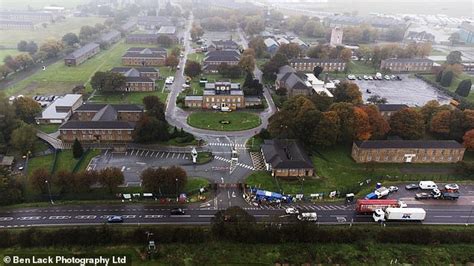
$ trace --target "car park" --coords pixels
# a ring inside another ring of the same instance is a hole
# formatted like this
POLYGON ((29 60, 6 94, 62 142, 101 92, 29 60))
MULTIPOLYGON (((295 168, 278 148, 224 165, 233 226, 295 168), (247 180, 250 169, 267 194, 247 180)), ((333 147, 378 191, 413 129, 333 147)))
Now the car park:
POLYGON ((122 216, 116 215, 115 215, 108 217, 107 220, 108 223, 122 223, 124 220, 122 216))
POLYGON ((434 197, 433 196, 431 193, 424 192, 420 192, 422 193, 416 193, 415 195, 415 199, 420 200, 426 199, 430 199, 434 197))
POLYGON ((183 209, 179 208, 174 208, 170 210, 170 214, 173 215, 184 215, 185 213, 185 211, 183 209))
POLYGON ((417 184, 409 184, 405 186, 405 189, 408 190, 414 190, 419 189, 419 185, 417 184))
POLYGON ((286 208, 285 211, 286 214, 299 214, 299 210, 297 208, 289 207, 291 208, 286 208))

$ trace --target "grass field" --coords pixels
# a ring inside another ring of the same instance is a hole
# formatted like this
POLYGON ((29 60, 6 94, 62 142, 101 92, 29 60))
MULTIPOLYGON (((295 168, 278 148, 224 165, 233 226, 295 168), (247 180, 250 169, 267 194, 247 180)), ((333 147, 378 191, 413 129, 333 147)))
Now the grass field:
MULTIPOLYGON (((460 82, 465 79, 471 79, 471 80, 474 84, 474 76, 463 73, 459 77, 455 77, 452 82, 450 86, 446 88, 453 92, 456 90, 460 82)), ((436 81, 436 77, 434 74, 430 74, 428 75, 424 75, 425 77, 434 82, 436 81)), ((467 98, 465 98, 469 101, 474 102, 474 92, 471 92, 467 98)))
POLYGON ((204 53, 192 53, 187 56, 187 59, 201 63, 204 57, 204 53))
POLYGON ((356 164, 351 157, 351 146, 336 146, 330 148, 318 150, 319 154, 312 156, 312 159, 316 173, 319 178, 307 178, 303 181, 299 180, 294 181, 276 180, 272 177, 269 172, 255 172, 246 179, 247 184, 268 190, 275 191, 281 191, 288 194, 303 193, 307 195, 313 193, 318 193, 323 192, 327 195, 330 191, 339 190, 337 191, 351 190, 351 192, 357 192, 365 189, 366 185, 360 186, 359 183, 367 179, 372 179, 372 183, 376 182, 377 177, 391 175, 393 181, 399 180, 412 181, 425 179, 434 180, 455 180, 458 176, 446 174, 432 174, 415 171, 410 172, 410 169, 417 170, 424 169, 426 170, 440 168, 446 168, 453 169, 457 166, 453 164, 408 165, 392 164, 356 164))
MULTIPOLYGON (((86 84, 89 92, 91 89, 88 83, 94 72, 110 70, 111 68, 121 66, 121 57, 128 48, 138 46, 146 47, 148 46, 133 44, 127 44, 120 42, 106 50, 101 52, 97 55, 78 66, 72 67, 65 66, 62 60, 51 65, 44 71, 40 71, 11 87, 6 90, 7 95, 23 94, 28 96, 38 94, 60 94, 70 92, 75 85, 86 84)), ((166 67, 161 67, 160 71, 162 75, 168 75, 172 72, 166 67)))
POLYGON ((37 125, 37 128, 42 131, 48 134, 52 133, 57 131, 60 125, 61 124, 39 124, 41 125, 37 125))
MULTIPOLYGON (((42 168, 49 170, 52 170, 52 165, 54 161, 54 154, 49 154, 49 155, 34 157, 29 160, 28 165, 28 176, 36 170, 42 168)), ((74 159, 72 154, 72 150, 65 150, 57 154, 58 155, 56 171, 60 171, 63 170, 68 171, 72 171, 76 165, 79 159, 74 159)), ((100 150, 91 150, 84 159, 80 166, 78 170, 79 171, 85 170, 90 160, 94 157, 100 154, 100 150)))
POLYGON ((123 104, 127 103, 128 104, 143 104, 142 102, 143 98, 150 95, 154 95, 159 97, 164 104, 168 95, 165 91, 164 93, 160 91, 146 92, 137 92, 119 93, 101 94, 97 93, 94 97, 89 99, 91 103, 92 102, 96 103, 123 104))
POLYGON ((352 61, 348 63, 349 72, 352 74, 373 74, 377 72, 377 69, 373 67, 370 63, 370 62, 366 64, 362 61, 352 61))
POLYGON ((235 264, 244 265, 275 265, 279 264, 294 265, 323 265, 327 264, 352 265, 388 265, 392 260, 397 262, 394 264, 415 265, 465 265, 473 260, 474 246, 466 244, 438 245, 383 244, 377 243, 345 244, 337 244, 321 243, 317 244, 303 243, 268 244, 237 243, 219 241, 193 244, 180 244, 176 243, 166 244, 158 243, 158 253, 153 261, 144 260, 141 252, 146 245, 128 245, 100 247, 96 246, 84 247, 26 248, 16 248, 0 249, 0 254, 2 258, 7 254, 23 254, 27 255, 36 254, 41 255, 64 254, 85 255, 98 254, 107 255, 128 254, 132 261, 131 265, 231 265, 235 264))
POLYGON ((231 112, 227 113, 223 112, 207 112, 202 111, 198 112, 195 112, 190 115, 187 120, 188 124, 194 127, 203 129, 223 131, 236 131, 249 129, 254 128, 261 124, 261 121, 258 115, 250 113, 244 112, 231 112), (223 124, 219 121, 223 121, 230 122, 227 124, 223 124))
MULTIPOLYGON (((9 48, 16 49, 17 45, 21 40, 34 41, 40 46, 46 39, 51 38, 57 39, 61 39, 64 34, 71 32, 78 34, 82 26, 87 25, 93 26, 97 23, 103 23, 106 18, 94 17, 67 17, 66 20, 54 24, 50 24, 44 29, 41 25, 34 31, 6 30, 0 30, 0 34, 6 38, 0 38, 0 46, 4 46, 5 48, 9 48)), ((2 0, 2 7, 6 1, 2 0)), ((6 0, 9 2, 12 0, 6 0)))
POLYGON ((187 192, 191 192, 196 191, 203 187, 207 187, 209 184, 209 180, 208 180, 204 178, 196 177, 190 177, 190 179, 189 177, 186 185, 185 188, 186 193, 187 192))

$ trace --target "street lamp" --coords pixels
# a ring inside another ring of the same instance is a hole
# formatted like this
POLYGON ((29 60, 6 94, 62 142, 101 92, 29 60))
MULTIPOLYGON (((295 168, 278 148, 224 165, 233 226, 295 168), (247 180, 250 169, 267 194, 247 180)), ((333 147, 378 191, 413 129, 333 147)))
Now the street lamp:
POLYGON ((47 183, 48 192, 51 204, 54 205, 54 202, 51 195, 51 191, 50 186, 48 180, 45 180, 46 185, 47 183))
POLYGON ((177 203, 179 201, 178 190, 178 178, 175 179, 176 183, 176 195, 177 203))

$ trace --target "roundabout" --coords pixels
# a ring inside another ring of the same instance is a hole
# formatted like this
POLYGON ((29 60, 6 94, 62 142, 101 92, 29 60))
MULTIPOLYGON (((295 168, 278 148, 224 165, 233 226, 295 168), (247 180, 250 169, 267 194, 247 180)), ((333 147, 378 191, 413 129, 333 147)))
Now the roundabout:
POLYGON ((246 130, 258 127, 261 123, 261 119, 258 115, 253 113, 236 111, 237 112, 229 112, 207 111, 200 111, 192 113, 188 116, 187 121, 188 125, 196 128, 209 130, 222 131, 239 131, 246 130))

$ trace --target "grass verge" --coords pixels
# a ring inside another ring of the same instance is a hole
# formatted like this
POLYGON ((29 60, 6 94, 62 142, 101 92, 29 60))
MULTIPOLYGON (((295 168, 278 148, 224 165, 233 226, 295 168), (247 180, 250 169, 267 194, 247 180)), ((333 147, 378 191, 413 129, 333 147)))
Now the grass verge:
POLYGON ((188 124, 194 127, 204 129, 210 130, 225 131, 236 131, 249 129, 254 128, 260 125, 261 123, 260 117, 257 115, 252 113, 235 111, 236 112, 214 112, 212 111, 208 112, 202 111, 198 111, 200 112, 195 112, 188 116, 188 124))

